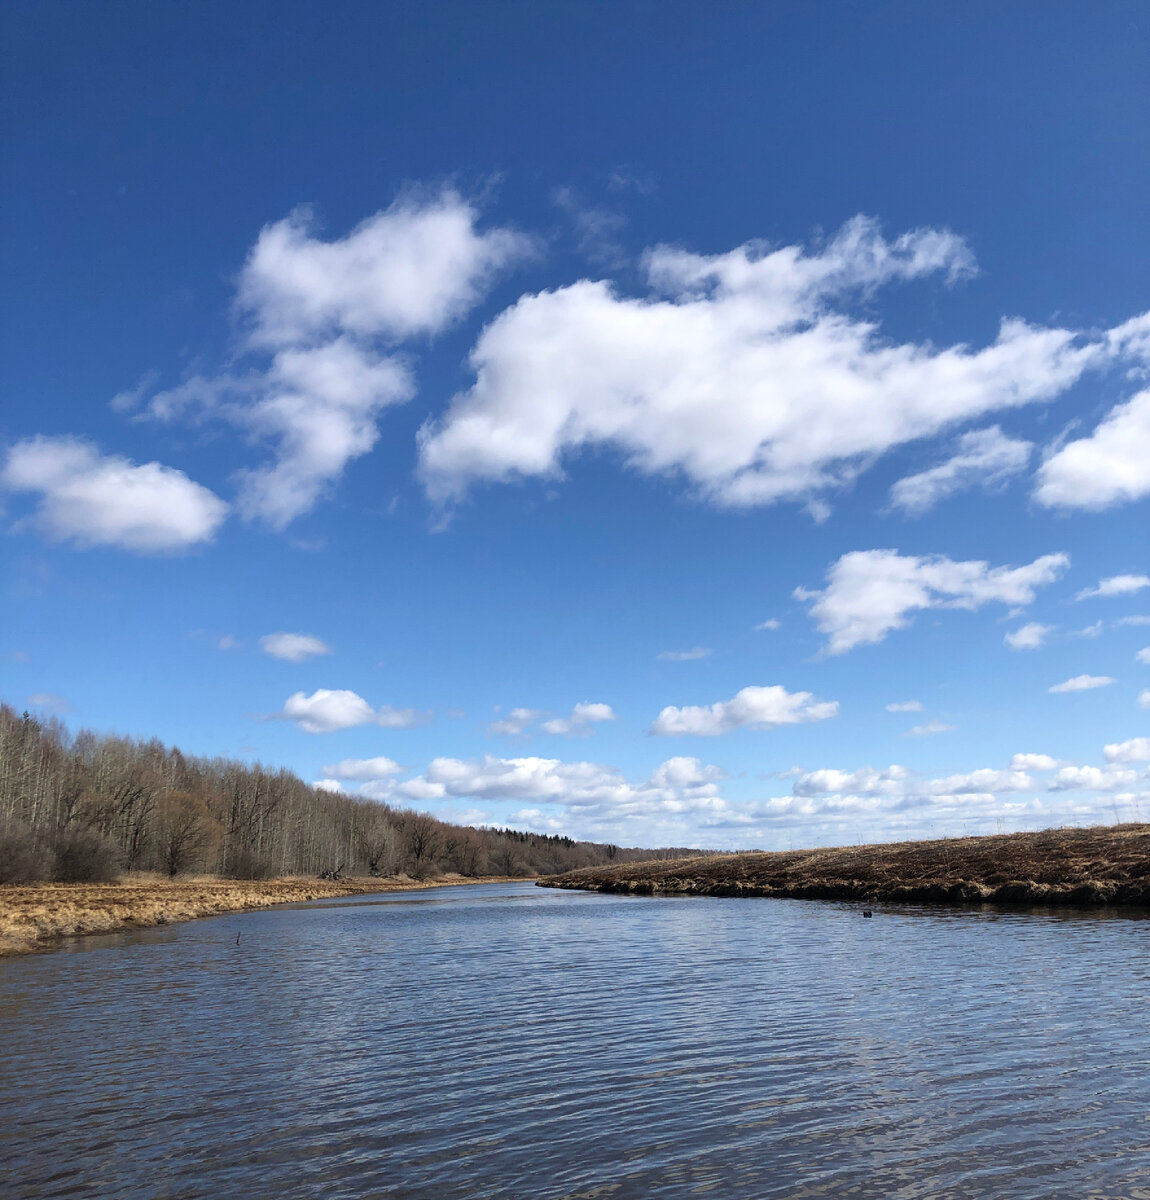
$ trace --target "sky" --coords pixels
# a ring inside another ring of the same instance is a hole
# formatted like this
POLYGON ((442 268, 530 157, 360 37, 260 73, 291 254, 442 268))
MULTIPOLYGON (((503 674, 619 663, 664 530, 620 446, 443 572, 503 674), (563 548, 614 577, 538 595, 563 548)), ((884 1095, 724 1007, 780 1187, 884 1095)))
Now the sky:
POLYGON ((0 700, 83 727, 294 770, 309 782, 458 820, 639 845, 775 849, 1150 819, 1150 225, 1150 20, 1142 3, 719 3, 268 3, 8 2, 0 13, 3 192, 0 405, 0 700))

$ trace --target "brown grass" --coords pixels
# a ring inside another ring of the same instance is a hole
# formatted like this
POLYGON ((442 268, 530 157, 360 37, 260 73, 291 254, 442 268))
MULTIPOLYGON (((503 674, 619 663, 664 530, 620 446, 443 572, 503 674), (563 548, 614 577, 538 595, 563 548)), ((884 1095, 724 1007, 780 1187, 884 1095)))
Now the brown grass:
POLYGON ((367 878, 327 881, 304 877, 254 881, 221 880, 209 877, 172 881, 161 877, 141 876, 113 884, 56 884, 0 885, 0 957, 48 949, 61 937, 162 925, 206 916, 347 895, 413 890, 437 886, 493 881, 451 875, 423 883, 401 877, 387 879, 367 878))
POLYGON ((904 902, 986 902, 1037 905, 1150 905, 1150 823, 1084 829, 1068 828, 1031 833, 769 853, 745 853, 579 870, 537 881, 542 886, 637 894, 686 894, 716 896, 752 896, 904 902))

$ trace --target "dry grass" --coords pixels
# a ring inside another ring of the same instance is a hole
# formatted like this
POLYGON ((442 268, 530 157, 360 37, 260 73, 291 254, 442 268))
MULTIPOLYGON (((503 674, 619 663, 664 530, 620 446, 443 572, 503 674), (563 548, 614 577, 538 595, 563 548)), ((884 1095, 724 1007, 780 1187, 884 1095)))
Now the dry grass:
POLYGON ((538 881, 543 886, 639 894, 655 893, 919 902, 986 902, 1049 905, 1150 904, 1150 823, 1084 829, 1070 828, 1018 834, 774 853, 744 853, 580 870, 538 881))
POLYGON ((368 878, 326 881, 303 877, 255 881, 220 880, 210 877, 172 881, 162 877, 141 876, 113 884, 41 884, 0 886, 0 957, 50 948, 59 937, 162 925, 206 916, 347 895, 412 890, 436 886, 492 881, 449 875, 435 881, 419 882, 401 877, 388 879, 368 878))

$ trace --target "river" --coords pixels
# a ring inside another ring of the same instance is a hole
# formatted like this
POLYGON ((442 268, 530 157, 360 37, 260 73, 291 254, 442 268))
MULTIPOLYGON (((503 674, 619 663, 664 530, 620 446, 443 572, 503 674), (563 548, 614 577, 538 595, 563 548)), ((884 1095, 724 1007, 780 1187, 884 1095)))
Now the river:
POLYGON ((995 1197, 1088 1200, 1150 1198, 1150 923, 1145 914, 880 907, 866 920, 859 905, 762 899, 635 898, 539 889, 525 883, 468 886, 298 905, 138 932, 73 940, 54 952, 0 963, 0 1196, 369 1200, 379 1198, 507 1197, 522 1200, 676 1197, 937 1200, 995 1197))

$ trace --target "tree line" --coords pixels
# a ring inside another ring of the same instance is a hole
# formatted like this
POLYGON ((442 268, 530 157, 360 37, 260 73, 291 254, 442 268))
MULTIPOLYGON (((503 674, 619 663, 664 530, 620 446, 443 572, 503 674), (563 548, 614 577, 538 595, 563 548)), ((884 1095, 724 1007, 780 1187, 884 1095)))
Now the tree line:
POLYGON ((191 756, 157 741, 70 731, 59 719, 35 716, 0 703, 0 882, 113 880, 124 871, 159 871, 171 876, 200 872, 250 880, 283 875, 407 875, 424 880, 449 871, 472 877, 551 874, 578 868, 699 853, 685 848, 643 850, 514 830, 455 826, 427 814, 310 786, 292 772, 224 758, 191 756))

